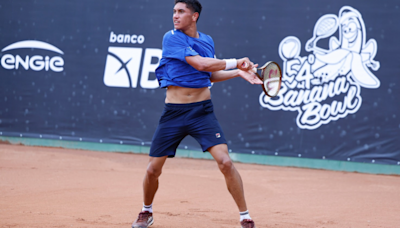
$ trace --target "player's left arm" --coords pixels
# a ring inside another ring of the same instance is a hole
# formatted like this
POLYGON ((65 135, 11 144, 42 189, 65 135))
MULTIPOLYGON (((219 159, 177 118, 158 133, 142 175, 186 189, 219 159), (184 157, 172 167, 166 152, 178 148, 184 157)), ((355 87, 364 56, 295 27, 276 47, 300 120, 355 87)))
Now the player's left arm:
MULTIPOLYGON (((247 71, 237 69, 235 70, 231 70, 227 71, 223 70, 214 72, 212 72, 210 80, 212 81, 210 82, 219 82, 228 80, 233 78, 240 77, 241 77, 247 81, 252 84, 263 84, 263 83, 251 70, 247 71)), ((255 67, 259 66, 256 63, 255 67)))

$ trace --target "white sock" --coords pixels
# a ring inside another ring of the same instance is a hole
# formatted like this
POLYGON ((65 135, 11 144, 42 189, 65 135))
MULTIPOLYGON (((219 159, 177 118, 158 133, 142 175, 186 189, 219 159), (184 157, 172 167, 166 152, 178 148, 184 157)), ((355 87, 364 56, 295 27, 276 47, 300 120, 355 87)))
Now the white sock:
POLYGON ((248 210, 244 212, 240 212, 240 222, 244 220, 245 219, 251 219, 250 214, 249 216, 249 211, 248 210))
POLYGON ((148 206, 143 203, 143 206, 142 211, 147 211, 151 213, 153 213, 152 206, 152 204, 148 206))

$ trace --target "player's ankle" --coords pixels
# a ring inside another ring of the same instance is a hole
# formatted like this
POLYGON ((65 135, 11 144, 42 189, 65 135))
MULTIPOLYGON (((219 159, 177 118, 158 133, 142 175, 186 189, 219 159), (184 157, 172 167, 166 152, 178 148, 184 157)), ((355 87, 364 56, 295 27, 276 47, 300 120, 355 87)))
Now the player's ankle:
POLYGON ((151 213, 153 213, 152 204, 148 205, 145 205, 143 202, 142 212, 147 211, 151 213))
POLYGON ((247 210, 248 211, 240 212, 240 221, 243 221, 245 219, 250 219, 251 221, 251 218, 249 214, 249 211, 247 210))

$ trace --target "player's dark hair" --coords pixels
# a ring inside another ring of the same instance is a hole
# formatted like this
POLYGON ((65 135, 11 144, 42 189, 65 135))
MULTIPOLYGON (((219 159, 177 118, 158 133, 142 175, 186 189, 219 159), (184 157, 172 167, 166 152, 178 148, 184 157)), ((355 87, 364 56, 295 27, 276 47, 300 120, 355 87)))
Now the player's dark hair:
POLYGON ((198 0, 175 0, 175 6, 178 3, 185 3, 188 9, 190 9, 193 13, 197 12, 199 15, 199 16, 197 20, 198 22, 198 19, 199 19, 202 8, 202 6, 198 0))

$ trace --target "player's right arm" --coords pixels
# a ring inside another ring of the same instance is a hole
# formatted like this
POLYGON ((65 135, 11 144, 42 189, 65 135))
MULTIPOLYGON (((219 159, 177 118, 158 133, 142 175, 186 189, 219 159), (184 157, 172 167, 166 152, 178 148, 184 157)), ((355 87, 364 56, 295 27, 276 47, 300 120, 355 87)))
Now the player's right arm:
MULTIPOLYGON (((194 68, 199 71, 210 72, 214 72, 227 69, 226 68, 226 64, 228 63, 224 60, 206 57, 203 57, 199 55, 194 55, 196 56, 186 56, 185 58, 186 62, 194 68)), ((240 69, 241 70, 247 71, 253 68, 254 67, 254 63, 252 63, 246 56, 245 58, 237 59, 236 62, 237 60, 236 68, 240 69), (242 65, 247 62, 246 67, 242 65)))

